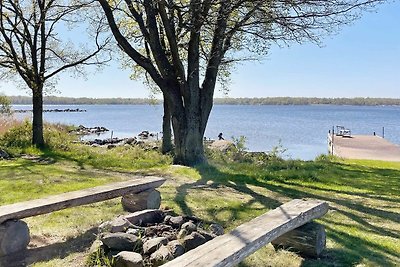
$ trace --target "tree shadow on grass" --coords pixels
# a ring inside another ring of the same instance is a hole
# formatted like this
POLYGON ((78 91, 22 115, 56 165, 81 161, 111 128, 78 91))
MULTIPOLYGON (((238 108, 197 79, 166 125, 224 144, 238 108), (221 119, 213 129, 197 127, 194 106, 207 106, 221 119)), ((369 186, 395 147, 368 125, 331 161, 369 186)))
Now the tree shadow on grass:
MULTIPOLYGON (((239 212, 250 208, 253 204, 257 202, 262 205, 264 209, 272 209, 277 207, 282 204, 280 201, 261 194, 252 189, 247 185, 259 186, 263 187, 263 184, 249 176, 243 175, 235 175, 222 173, 215 167, 211 165, 203 165, 196 168, 201 175, 201 179, 191 183, 185 183, 176 188, 177 192, 175 196, 174 200, 185 214, 192 216, 193 211, 187 204, 188 191, 192 189, 212 188, 217 189, 222 186, 229 188, 241 193, 252 197, 253 198, 239 207, 221 207, 217 208, 219 212, 223 211, 227 211, 231 212, 231 217, 236 218, 239 212)), ((215 216, 215 212, 209 209, 208 213, 210 217, 214 219, 214 221, 224 224, 224 222, 220 222, 215 216)))
MULTIPOLYGON (((385 197, 379 196, 380 186, 385 182, 379 180, 377 184, 363 185, 360 180, 367 174, 369 180, 377 177, 386 176, 390 178, 399 177, 400 171, 388 169, 369 168, 354 170, 345 165, 333 163, 338 176, 343 175, 339 184, 346 182, 346 176, 350 181, 350 187, 366 189, 371 192, 368 196, 364 193, 326 189, 314 187, 315 193, 300 189, 306 185, 292 183, 288 180, 282 179, 271 180, 273 173, 263 178, 256 178, 251 175, 245 175, 246 171, 223 172, 213 165, 203 165, 196 168, 201 175, 201 179, 192 183, 184 184, 177 188, 176 202, 185 213, 192 215, 193 211, 187 204, 187 196, 190 190, 200 186, 215 188, 223 186, 252 197, 252 199, 243 204, 243 209, 250 208, 253 203, 257 202, 262 205, 265 211, 278 207, 282 203, 276 199, 256 192, 253 188, 258 187, 264 188, 287 198, 314 198, 329 202, 335 211, 348 218, 349 223, 345 222, 343 226, 350 228, 356 225, 361 231, 385 237, 400 238, 400 231, 389 229, 370 223, 367 217, 379 217, 378 221, 387 220, 397 224, 400 220, 400 214, 392 211, 380 209, 372 206, 367 206, 351 200, 342 199, 330 193, 341 193, 363 197, 375 198, 381 201, 386 201, 397 205, 397 199, 392 200, 389 196, 385 197), (358 177, 357 181, 353 180, 358 177)), ((379 266, 392 266, 393 262, 387 258, 389 254, 396 258, 396 251, 386 246, 377 244, 348 233, 338 231, 335 227, 342 223, 334 220, 321 219, 327 227, 329 238, 339 244, 344 249, 328 249, 321 261, 315 262, 309 259, 304 262, 304 266, 327 265, 333 260, 335 265, 352 266, 358 264, 363 258, 370 262, 379 266)), ((216 207, 221 211, 229 211, 234 214, 240 211, 237 207, 216 207)), ((399 184, 394 179, 388 185, 399 184)))
POLYGON ((54 259, 61 259, 67 257, 73 253, 82 252, 86 251, 91 244, 96 239, 97 227, 93 227, 80 235, 76 237, 72 237, 64 242, 56 243, 36 248, 32 248, 25 251, 25 252, 12 255, 5 257, 0 257, 0 267, 20 267, 29 266, 35 263, 44 261, 48 261, 54 259))

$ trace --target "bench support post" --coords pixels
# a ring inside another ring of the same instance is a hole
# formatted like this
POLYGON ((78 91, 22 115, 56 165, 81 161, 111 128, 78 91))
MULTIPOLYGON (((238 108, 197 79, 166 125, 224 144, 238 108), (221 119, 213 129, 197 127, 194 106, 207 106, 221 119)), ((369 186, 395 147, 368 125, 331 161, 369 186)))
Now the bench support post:
POLYGON ((0 224, 0 256, 4 256, 12 254, 18 252, 26 250, 30 240, 29 228, 25 222, 20 220, 8 220, 0 224))
POLYGON ((279 237, 271 242, 275 249, 281 248, 289 250, 300 254, 300 255, 314 258, 318 258, 326 246, 326 236, 325 227, 322 225, 314 222, 310 222, 291 231, 279 237))

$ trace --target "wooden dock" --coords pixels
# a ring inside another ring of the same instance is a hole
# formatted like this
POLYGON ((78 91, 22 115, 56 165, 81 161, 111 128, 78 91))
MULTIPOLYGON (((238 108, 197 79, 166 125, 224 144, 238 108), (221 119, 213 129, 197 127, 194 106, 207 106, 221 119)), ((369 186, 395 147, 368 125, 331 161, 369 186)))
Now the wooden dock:
POLYGON ((400 146, 394 144, 381 137, 372 135, 354 135, 350 137, 332 136, 331 133, 328 137, 329 141, 329 147, 330 153, 336 156, 349 159, 368 159, 372 160, 393 161, 400 161, 400 146), (333 147, 332 144, 332 137, 333 139, 333 147))

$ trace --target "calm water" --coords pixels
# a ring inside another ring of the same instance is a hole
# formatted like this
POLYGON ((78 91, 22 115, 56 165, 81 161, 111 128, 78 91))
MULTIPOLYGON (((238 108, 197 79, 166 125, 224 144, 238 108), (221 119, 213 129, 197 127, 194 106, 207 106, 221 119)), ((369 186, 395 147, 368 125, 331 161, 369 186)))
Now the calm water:
MULTIPOLYGON (((287 149, 286 156, 293 158, 312 159, 320 154, 327 153, 327 145, 326 140, 328 131, 334 125, 343 125, 351 129, 353 134, 371 134, 375 131, 378 135, 382 135, 382 127, 385 127, 385 138, 400 145, 400 107, 385 106, 373 107, 316 105, 317 106, 244 106, 216 105, 212 111, 206 131, 206 137, 216 139, 218 134, 222 132, 225 138, 245 136, 247 140, 246 145, 250 151, 268 151, 280 143, 287 149)), ((162 114, 162 106, 134 105, 81 105, 77 106, 70 105, 66 106, 45 106, 45 109, 60 108, 78 108, 88 110, 83 113, 44 113, 45 121, 79 125, 83 125, 88 127, 103 126, 114 131, 114 137, 125 137, 134 136, 144 130, 155 132, 161 132, 162 114)), ((16 109, 31 108, 27 106, 15 106, 16 109)), ((105 134, 109 137, 110 133, 105 134)))

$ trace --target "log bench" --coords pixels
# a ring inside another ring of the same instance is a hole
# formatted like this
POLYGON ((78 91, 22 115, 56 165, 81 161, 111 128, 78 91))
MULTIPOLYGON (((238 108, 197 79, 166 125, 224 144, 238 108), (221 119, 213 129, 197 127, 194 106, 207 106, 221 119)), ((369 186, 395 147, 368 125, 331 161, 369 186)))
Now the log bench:
MULTIPOLYGON (((275 245, 295 244, 291 240, 290 236, 294 236, 294 241, 299 235, 310 233, 307 229, 293 233, 293 230, 302 226, 314 219, 318 218, 326 214, 329 208, 327 203, 316 200, 307 200, 295 199, 248 222, 241 225, 227 234, 221 235, 206 243, 163 265, 163 267, 197 267, 212 267, 233 266, 239 263, 248 256, 257 250, 280 237, 287 235, 285 239, 275 242, 275 245)), ((325 246, 325 231, 323 230, 322 234, 317 234, 317 237, 312 238, 316 245, 325 246)), ((312 225, 305 228, 312 228, 312 233, 316 233, 312 225)))
POLYGON ((94 203, 114 198, 147 191, 152 190, 162 185, 165 181, 163 178, 151 176, 138 176, 133 179, 128 181, 114 183, 96 187, 49 196, 44 198, 21 202, 8 205, 0 206, 0 257, 4 256, 26 249, 30 239, 29 234, 29 230, 25 222, 21 221, 20 219, 47 213, 68 208, 94 203))

